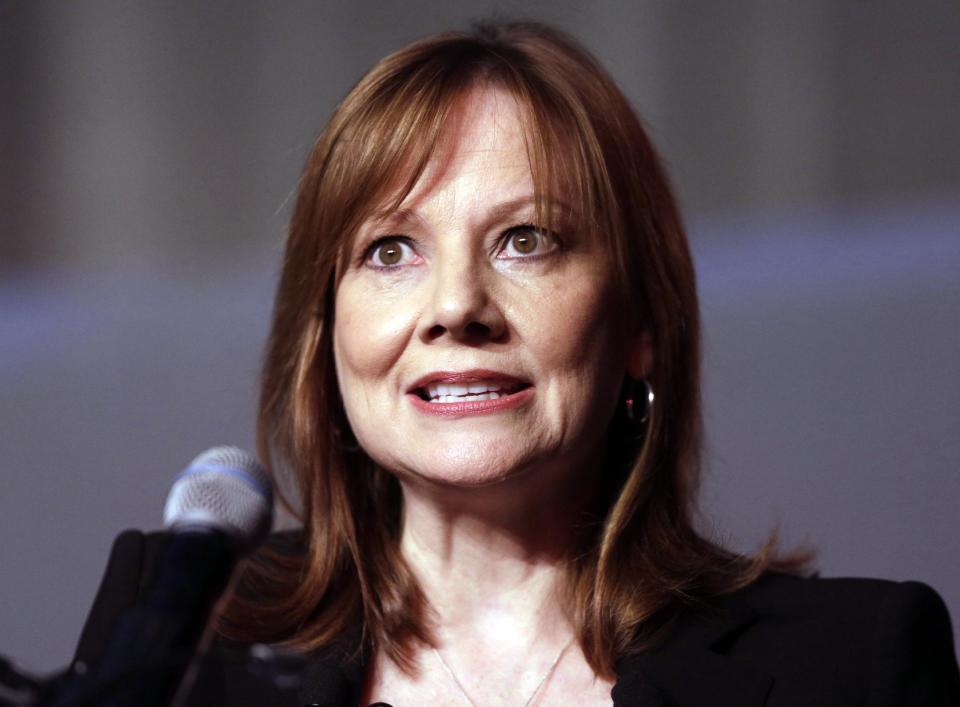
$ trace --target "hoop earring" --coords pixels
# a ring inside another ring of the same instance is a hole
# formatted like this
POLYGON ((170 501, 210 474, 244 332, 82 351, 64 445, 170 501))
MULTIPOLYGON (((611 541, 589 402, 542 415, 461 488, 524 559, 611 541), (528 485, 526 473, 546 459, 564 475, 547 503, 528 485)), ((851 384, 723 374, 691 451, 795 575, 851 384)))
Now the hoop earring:
POLYGON ((625 400, 626 416, 631 423, 637 426, 645 425, 648 421, 654 404, 655 397, 652 387, 646 378, 638 380, 630 379, 628 386, 625 400))

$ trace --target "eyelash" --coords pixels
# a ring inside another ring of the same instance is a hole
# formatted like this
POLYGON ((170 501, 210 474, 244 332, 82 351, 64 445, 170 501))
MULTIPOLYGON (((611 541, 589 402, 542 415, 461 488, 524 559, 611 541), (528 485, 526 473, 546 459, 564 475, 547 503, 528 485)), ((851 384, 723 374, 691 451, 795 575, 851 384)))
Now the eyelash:
POLYGON ((541 239, 547 242, 548 251, 542 253, 508 257, 504 259, 517 260, 536 260, 549 255, 558 250, 563 250, 564 244, 558 234, 530 223, 523 223, 512 227, 503 232, 498 241, 497 255, 502 254, 513 236, 527 232, 533 232, 541 239))
POLYGON ((399 265, 390 266, 388 265, 377 264, 373 262, 373 256, 380 247, 392 243, 397 243, 408 248, 413 248, 413 240, 407 237, 398 235, 389 235, 376 238, 364 251, 361 257, 361 263, 376 270, 385 271, 394 270, 403 266, 399 265))
MULTIPOLYGON (((542 239, 546 240, 551 247, 544 253, 506 257, 501 259, 514 260, 536 260, 545 257, 558 250, 564 250, 564 244, 559 235, 530 223, 522 223, 508 228, 498 237, 494 251, 494 257, 500 257, 514 236, 528 232, 534 232, 542 239)), ((363 252, 361 258, 361 263, 376 270, 384 271, 397 269, 404 266, 375 264, 372 259, 379 248, 390 243, 397 243, 408 248, 412 248, 415 241, 409 237, 397 235, 387 235, 376 238, 363 252)))

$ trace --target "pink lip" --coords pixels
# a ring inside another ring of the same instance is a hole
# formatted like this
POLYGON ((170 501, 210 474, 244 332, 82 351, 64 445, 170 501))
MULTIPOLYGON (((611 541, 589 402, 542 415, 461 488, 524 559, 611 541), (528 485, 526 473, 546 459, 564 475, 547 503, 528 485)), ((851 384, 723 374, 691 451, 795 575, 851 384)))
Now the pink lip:
POLYGON ((427 414, 443 416, 459 416, 494 413, 521 405, 534 396, 534 388, 528 381, 500 372, 484 369, 472 369, 465 371, 443 371, 433 372, 418 379, 408 390, 408 397, 415 408, 419 411, 427 414), (419 390, 432 383, 467 383, 476 381, 500 382, 509 387, 520 385, 527 386, 493 400, 485 400, 442 403, 434 403, 423 400, 419 394, 419 390))
POLYGON ((411 393, 432 383, 466 383, 480 381, 502 382, 507 385, 530 384, 527 380, 501 372, 487 369, 472 369, 460 371, 437 371, 429 373, 419 378, 409 387, 407 392, 411 393))

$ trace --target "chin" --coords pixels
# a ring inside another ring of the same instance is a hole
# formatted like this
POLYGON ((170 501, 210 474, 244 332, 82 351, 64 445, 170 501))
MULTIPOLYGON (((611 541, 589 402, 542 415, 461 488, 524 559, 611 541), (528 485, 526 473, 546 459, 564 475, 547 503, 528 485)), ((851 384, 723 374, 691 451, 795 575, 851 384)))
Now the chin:
POLYGON ((531 465, 524 450, 505 448, 492 443, 444 447, 428 450, 417 458, 404 460, 398 464, 384 466, 388 469, 395 469, 398 476, 424 481, 441 486, 476 488, 492 486, 523 476, 531 465))

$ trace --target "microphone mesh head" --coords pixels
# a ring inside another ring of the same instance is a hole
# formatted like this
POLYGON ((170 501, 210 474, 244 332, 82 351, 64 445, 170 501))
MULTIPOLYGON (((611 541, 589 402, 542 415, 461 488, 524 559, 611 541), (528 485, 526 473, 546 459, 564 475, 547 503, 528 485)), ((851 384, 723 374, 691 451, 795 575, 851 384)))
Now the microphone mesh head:
POLYGON ((223 446, 210 449, 197 456, 175 481, 167 498, 164 513, 164 527, 175 531, 213 529, 227 533, 248 547, 256 545, 270 530, 273 508, 271 484, 266 472, 252 455, 236 447, 223 446))

